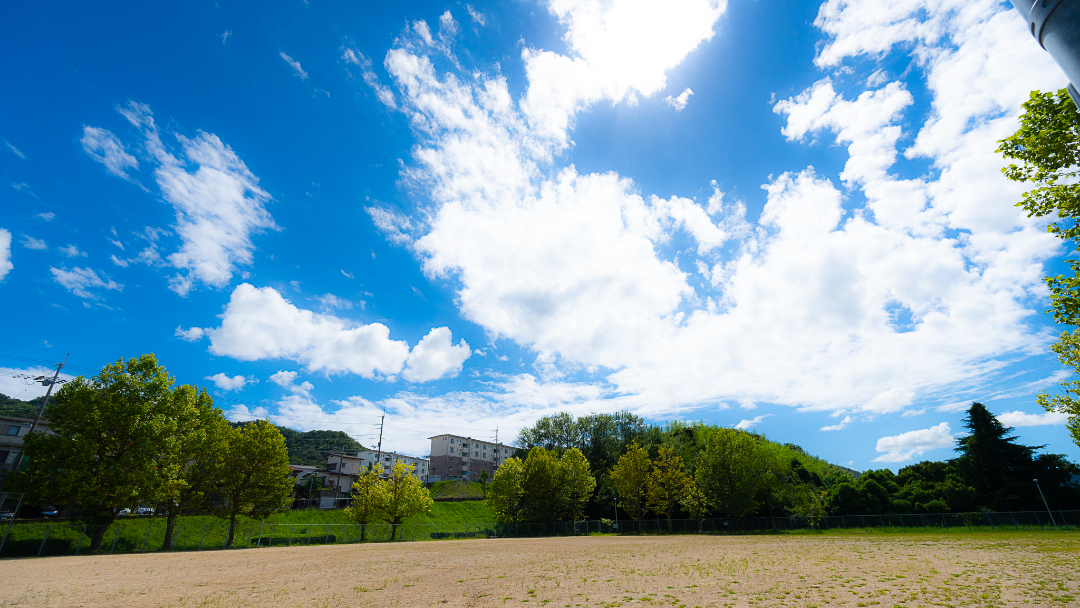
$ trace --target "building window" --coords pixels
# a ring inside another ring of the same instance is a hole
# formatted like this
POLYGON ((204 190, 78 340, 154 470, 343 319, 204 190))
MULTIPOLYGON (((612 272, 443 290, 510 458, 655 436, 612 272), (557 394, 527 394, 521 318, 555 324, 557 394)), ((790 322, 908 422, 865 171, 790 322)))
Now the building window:
POLYGON ((19 426, 9 426, 7 430, 7 435, 12 436, 17 436, 19 432, 20 428, 19 426))
POLYGON ((327 468, 332 471, 337 469, 337 463, 330 463, 327 468))

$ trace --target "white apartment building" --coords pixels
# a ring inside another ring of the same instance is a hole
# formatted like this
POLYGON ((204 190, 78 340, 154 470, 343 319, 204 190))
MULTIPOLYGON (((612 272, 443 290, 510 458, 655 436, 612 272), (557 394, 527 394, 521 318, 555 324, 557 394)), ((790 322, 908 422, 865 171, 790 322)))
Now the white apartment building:
POLYGON ((481 471, 486 470, 491 476, 502 462, 513 455, 515 448, 499 443, 477 440, 467 437, 448 434, 429 437, 431 444, 430 458, 431 464, 429 481, 439 481, 453 479, 477 480, 481 471))
POLYGON ((347 454, 330 454, 327 458, 327 464, 326 469, 332 473, 337 473, 340 466, 340 473, 344 475, 358 475, 370 465, 375 466, 381 478, 387 478, 391 476, 393 465, 397 462, 414 465, 412 475, 424 482, 429 474, 429 460, 391 452, 384 452, 380 454, 374 450, 365 450, 351 456, 347 454))

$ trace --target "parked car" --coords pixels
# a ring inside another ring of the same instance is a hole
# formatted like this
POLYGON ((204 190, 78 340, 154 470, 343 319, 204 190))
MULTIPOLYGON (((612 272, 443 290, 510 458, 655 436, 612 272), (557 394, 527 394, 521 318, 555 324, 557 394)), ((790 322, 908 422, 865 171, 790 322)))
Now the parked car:
POLYGON ((148 506, 139 506, 137 509, 137 515, 154 515, 154 507, 148 506))
POLYGON ((55 517, 59 516, 59 510, 55 506, 49 505, 44 505, 39 508, 41 516, 46 518, 55 517))
POLYGON ((0 512, 0 520, 3 520, 12 519, 14 514, 12 512, 8 511, 3 511, 5 512, 0 512))

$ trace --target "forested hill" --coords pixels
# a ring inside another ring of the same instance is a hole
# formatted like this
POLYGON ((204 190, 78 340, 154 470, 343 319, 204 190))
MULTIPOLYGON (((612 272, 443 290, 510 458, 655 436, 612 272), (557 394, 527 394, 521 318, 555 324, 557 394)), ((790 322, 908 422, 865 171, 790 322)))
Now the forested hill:
POLYGON ((11 416, 26 418, 33 418, 36 414, 38 409, 45 397, 39 397, 26 402, 0 393, 0 415, 11 416))
MULTIPOLYGON (((332 453, 339 453, 344 446, 344 453, 353 453, 365 450, 364 446, 342 431, 316 430, 301 432, 287 427, 276 426, 285 438, 290 464, 316 466, 320 468, 325 468, 327 464, 327 454, 332 453)), ((249 422, 229 422, 234 426, 243 426, 249 422)))
POLYGON ((311 465, 325 468, 327 463, 327 454, 331 452, 340 452, 343 446, 346 453, 354 453, 366 449, 360 444, 343 431, 317 430, 302 432, 285 427, 278 427, 285 438, 291 464, 306 465, 311 465))

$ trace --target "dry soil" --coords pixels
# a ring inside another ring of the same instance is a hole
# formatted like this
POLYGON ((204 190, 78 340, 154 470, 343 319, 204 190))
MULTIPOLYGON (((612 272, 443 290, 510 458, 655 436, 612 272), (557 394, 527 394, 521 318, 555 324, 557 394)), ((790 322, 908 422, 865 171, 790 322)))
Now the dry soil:
POLYGON ((1080 536, 1072 534, 1000 533, 980 534, 906 534, 750 536, 590 537, 534 539, 504 539, 252 549, 189 553, 44 558, 0 561, 0 606, 521 606, 715 606, 945 606, 1080 605, 1080 536))

